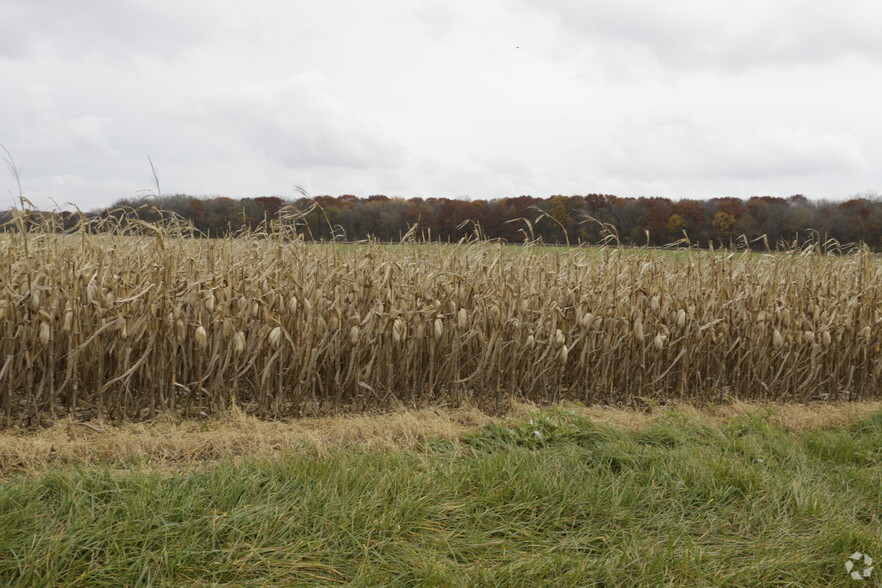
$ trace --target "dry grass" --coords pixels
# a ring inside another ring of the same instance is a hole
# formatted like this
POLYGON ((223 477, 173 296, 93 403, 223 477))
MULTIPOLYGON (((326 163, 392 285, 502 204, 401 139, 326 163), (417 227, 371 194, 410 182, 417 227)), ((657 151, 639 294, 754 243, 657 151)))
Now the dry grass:
MULTIPOLYGON (((804 404, 782 403, 760 403, 736 401, 731 403, 697 406, 684 403, 677 403, 649 408, 645 410, 605 406, 586 406, 564 402, 564 407, 597 422, 630 430, 639 430, 649 426, 662 415, 674 411, 695 417, 707 423, 721 425, 735 418, 757 414, 765 416, 788 432, 802 432, 841 429, 881 411, 882 402, 876 401, 852 402, 815 402, 804 404)), ((527 412, 538 410, 534 405, 519 404, 512 410, 512 416, 522 416, 527 412)))
POLYGON ((69 418, 58 421, 48 428, 29 431, 8 430, 0 434, 0 473, 37 472, 49 465, 63 463, 126 463, 134 460, 156 466, 184 465, 233 457, 264 457, 288 450, 324 450, 333 447, 356 446, 370 450, 410 448, 427 439, 451 439, 491 421, 491 417, 476 409, 462 408, 446 411, 429 409, 409 410, 370 416, 346 416, 298 419, 290 422, 268 421, 234 410, 220 418, 205 420, 159 418, 148 422, 113 424, 98 421, 80 422, 69 418))
MULTIPOLYGON (((425 441, 435 439, 456 439, 489 423, 503 423, 510 419, 521 420, 541 409, 534 404, 515 402, 506 416, 491 416, 476 408, 401 410, 385 414, 297 419, 289 422, 265 421, 236 409, 222 417, 203 421, 162 418, 147 422, 115 424, 61 420, 44 429, 25 431, 8 430, 0 434, 0 475, 36 474, 53 465, 75 463, 84 465, 137 463, 156 468, 174 468, 236 457, 267 457, 293 451, 317 451, 321 453, 334 448, 356 448, 370 450, 410 449, 425 441)), ((697 407, 686 404, 676 404, 645 410, 598 406, 590 407, 567 403, 563 407, 595 422, 637 431, 649 426, 658 418, 674 410, 697 418, 712 425, 721 425, 736 417, 762 413, 789 431, 800 432, 841 428, 882 410, 882 402, 818 403, 803 405, 736 402, 732 404, 697 407)))
POLYGON ((223 414, 236 404, 249 414, 273 418, 468 404, 503 407, 513 396, 542 404, 574 399, 585 404, 632 404, 640 399, 694 403, 871 400, 882 394, 882 264, 867 250, 836 257, 811 252, 760 256, 693 252, 675 257, 646 252, 626 255, 615 249, 537 254, 528 246, 515 253, 487 243, 445 247, 310 246, 284 232, 261 233, 222 240, 190 239, 174 228, 141 225, 129 234, 90 234, 86 226, 72 236, 40 231, 0 233, 0 412, 7 426, 40 424, 71 415, 79 419, 148 420, 161 415, 223 414))

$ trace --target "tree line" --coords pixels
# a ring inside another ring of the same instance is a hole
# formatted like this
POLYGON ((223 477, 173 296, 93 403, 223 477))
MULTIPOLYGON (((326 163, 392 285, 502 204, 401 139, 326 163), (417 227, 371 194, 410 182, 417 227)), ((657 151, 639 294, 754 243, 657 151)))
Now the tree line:
MULTIPOLYGON (((181 194, 146 200, 123 199, 117 201, 107 209, 88 213, 55 213, 61 226, 74 226, 83 216, 98 217, 133 215, 149 223, 170 212, 189 221, 196 230, 206 236, 224 236, 246 230, 257 230, 265 223, 280 221, 292 222, 307 240, 362 240, 399 241, 406 236, 421 240, 455 242, 465 238, 495 239, 518 244, 528 240, 554 244, 593 244, 614 238, 624 245, 659 246, 681 241, 700 246, 726 246, 747 240, 772 248, 783 243, 802 242, 810 238, 850 243, 861 242, 875 248, 882 248, 882 199, 873 194, 855 196, 845 201, 810 200, 799 194, 788 197, 758 196, 748 198, 722 197, 703 200, 656 197, 621 197, 605 194, 539 197, 527 196, 473 201, 447 198, 391 198, 380 194, 362 198, 351 195, 306 197, 286 199, 275 196, 235 199, 227 197, 200 198, 181 194)), ((0 222, 8 223, 13 211, 0 213, 0 222)))

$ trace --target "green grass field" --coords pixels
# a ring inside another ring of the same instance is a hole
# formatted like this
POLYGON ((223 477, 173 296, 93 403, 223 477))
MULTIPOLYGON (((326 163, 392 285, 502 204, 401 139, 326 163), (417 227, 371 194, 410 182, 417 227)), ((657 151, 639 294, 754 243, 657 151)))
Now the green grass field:
MULTIPOLYGON (((668 412, 643 428, 627 429, 598 424, 573 412, 555 408, 507 422, 497 421, 455 439, 423 441, 414 447, 376 451, 349 447, 288 450, 279 458, 225 460, 180 470, 114 464, 71 466, 8 479, 0 489, 0 584, 7 586, 290 585, 421 586, 813 586, 860 585, 846 574, 845 559, 856 550, 882 558, 882 413, 833 431, 787 432, 766 412, 718 421, 683 412, 668 412)), ((879 585, 878 574, 862 585, 879 585)))

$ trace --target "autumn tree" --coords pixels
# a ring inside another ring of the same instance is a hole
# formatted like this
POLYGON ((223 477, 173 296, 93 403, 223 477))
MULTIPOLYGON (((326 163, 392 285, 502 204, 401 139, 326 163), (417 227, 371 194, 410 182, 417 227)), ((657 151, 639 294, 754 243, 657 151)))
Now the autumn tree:
POLYGON ((669 222, 672 211, 672 204, 671 199, 655 197, 653 198, 641 198, 639 201, 645 209, 645 217, 643 228, 644 232, 648 232, 650 243, 654 245, 662 245, 674 241, 677 237, 672 237, 671 231, 669 231, 669 222))
MULTIPOLYGON (((151 223, 172 212, 190 221, 200 232, 213 238, 258 226, 265 219, 275 219, 286 205, 303 212, 299 224, 306 238, 363 240, 369 236, 395 241, 416 225, 418 238, 455 241, 475 234, 476 224, 481 226, 481 236, 517 244, 527 238, 541 238, 547 242, 599 242, 611 229, 624 244, 643 245, 648 242, 657 245, 675 241, 687 234, 691 243, 706 247, 710 241, 726 245, 743 235, 752 240, 766 234, 769 245, 801 243, 812 234, 844 243, 858 241, 882 248, 882 203, 876 194, 857 195, 846 201, 809 200, 798 194, 785 198, 756 195, 746 200, 728 197, 705 200, 684 199, 677 201, 659 197, 624 198, 591 192, 585 196, 555 195, 544 199, 527 195, 510 198, 469 201, 436 197, 406 199, 376 194, 363 199, 353 195, 305 197, 293 201, 274 196, 236 199, 226 197, 196 198, 182 194, 165 196, 161 204, 157 198, 122 198, 106 209, 85 213, 86 217, 116 215, 124 223, 122 208, 151 223), (537 224, 535 219, 547 215, 537 224)), ((58 217, 65 227, 75 226, 79 216, 58 217)))

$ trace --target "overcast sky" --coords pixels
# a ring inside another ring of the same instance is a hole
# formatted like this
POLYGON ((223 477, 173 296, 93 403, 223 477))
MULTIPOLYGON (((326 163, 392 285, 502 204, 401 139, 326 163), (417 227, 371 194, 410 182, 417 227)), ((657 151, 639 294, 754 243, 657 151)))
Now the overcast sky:
MULTIPOLYGON (((240 196, 293 195, 296 184, 313 194, 491 198, 599 192, 628 196, 696 197, 804 194, 811 198, 839 198, 882 189, 882 3, 877 1, 781 0, 510 0, 268 1, 196 0, 0 0, 0 139, 20 167, 23 192, 41 208, 70 201, 91 210, 151 188, 150 156, 157 169, 163 193, 240 196)), ((12 204, 17 189, 10 173, 0 169, 0 209, 12 204)))

